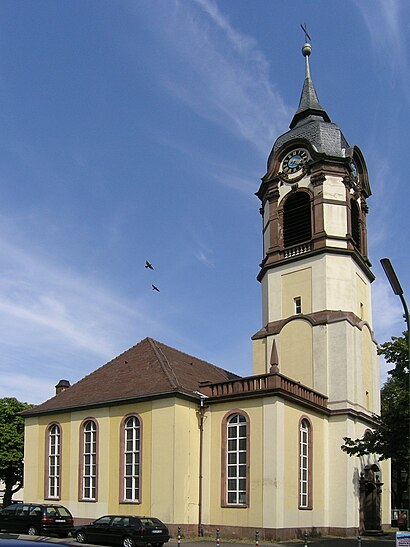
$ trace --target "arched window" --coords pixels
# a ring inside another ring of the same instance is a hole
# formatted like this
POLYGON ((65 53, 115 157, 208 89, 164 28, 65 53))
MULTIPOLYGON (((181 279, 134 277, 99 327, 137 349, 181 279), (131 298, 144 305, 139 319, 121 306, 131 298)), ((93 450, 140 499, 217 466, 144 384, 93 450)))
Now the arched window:
POLYGON ((310 240, 312 236, 310 196, 305 192, 297 192, 290 195, 286 200, 284 207, 283 228, 284 246, 287 247, 297 245, 310 240))
POLYGON ((249 501, 249 418, 242 412, 228 415, 223 422, 223 467, 222 471, 223 483, 223 498, 225 505, 231 506, 234 505, 248 505, 249 501))
POLYGON ((53 424, 48 427, 47 434, 47 485, 46 498, 51 499, 60 499, 61 475, 60 477, 61 470, 61 432, 59 424, 53 424))
POLYGON ((299 431, 299 509, 312 509, 312 430, 311 425, 308 419, 304 418, 300 420, 299 431))
POLYGON ((122 483, 121 487, 122 495, 122 501, 137 503, 141 501, 141 494, 140 490, 141 478, 141 424, 140 419, 136 416, 129 416, 123 420, 121 433, 122 483))
POLYGON ((361 250, 361 229, 360 210, 358 205, 355 200, 351 200, 351 224, 352 236, 353 242, 359 251, 361 250))
POLYGON ((98 476, 97 459, 98 454, 97 431, 97 425, 95 421, 91 419, 87 419, 83 424, 82 429, 82 442, 81 447, 82 451, 81 458, 81 486, 80 499, 87 501, 97 501, 97 480, 98 476))

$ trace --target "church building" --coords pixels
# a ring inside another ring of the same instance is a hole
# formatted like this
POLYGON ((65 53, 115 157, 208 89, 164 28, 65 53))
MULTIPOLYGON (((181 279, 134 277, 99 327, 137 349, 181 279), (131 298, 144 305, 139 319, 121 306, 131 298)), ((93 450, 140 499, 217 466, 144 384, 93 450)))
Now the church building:
POLYGON ((254 538, 257 530, 260 538, 272 541, 311 535, 355 535, 360 531, 379 531, 390 522, 390 462, 379 462, 376 456, 351 457, 341 450, 344 437, 359 438, 373 427, 372 415, 380 412, 380 385, 377 347, 372 329, 371 284, 374 278, 368 256, 366 218, 371 191, 364 156, 358 147, 349 145, 342 132, 320 104, 310 73, 310 43, 303 45, 305 76, 299 105, 288 130, 275 141, 257 195, 261 203, 263 251, 258 277, 262 290, 262 326, 253 336, 253 376, 241 377, 148 337, 73 385, 61 380, 53 398, 25 412, 25 497, 27 501, 56 501, 68 507, 79 524, 106 514, 157 516, 167 524, 174 536, 179 526, 185 535, 214 535, 219 528, 221 537, 254 538))

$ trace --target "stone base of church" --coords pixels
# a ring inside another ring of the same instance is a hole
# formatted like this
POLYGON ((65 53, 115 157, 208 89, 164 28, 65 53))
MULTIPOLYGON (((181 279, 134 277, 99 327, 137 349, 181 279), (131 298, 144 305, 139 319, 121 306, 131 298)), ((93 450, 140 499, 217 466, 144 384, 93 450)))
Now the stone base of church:
MULTIPOLYGON (((295 539, 303 539, 306 531, 308 538, 316 538, 324 536, 353 537, 357 537, 358 533, 358 528, 352 527, 347 528, 335 527, 322 527, 300 528, 296 527, 286 528, 259 528, 232 526, 221 526, 202 524, 201 536, 215 538, 218 530, 221 541, 224 539, 250 540, 255 541, 257 530, 259 533, 259 540, 268 541, 281 541, 295 539)), ((180 527, 182 537, 194 536, 198 536, 198 525, 192 524, 182 524, 180 527)), ((177 538, 178 534, 178 525, 167 524, 173 538, 177 538)))

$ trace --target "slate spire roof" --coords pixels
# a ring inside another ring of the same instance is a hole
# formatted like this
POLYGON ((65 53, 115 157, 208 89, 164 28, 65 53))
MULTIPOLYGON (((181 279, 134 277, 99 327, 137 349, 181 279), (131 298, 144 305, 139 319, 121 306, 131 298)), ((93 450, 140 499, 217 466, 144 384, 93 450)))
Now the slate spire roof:
POLYGON ((312 49, 310 43, 305 43, 302 49, 303 56, 305 57, 305 77, 303 85, 298 108, 291 121, 289 131, 278 137, 274 144, 268 159, 268 172, 276 151, 291 140, 302 139, 308 140, 317 151, 326 155, 344 157, 345 150, 349 148, 349 145, 340 129, 336 124, 332 123, 330 117, 320 103, 318 97, 310 72, 309 57, 312 49))
POLYGON ((311 116, 320 116, 324 121, 329 122, 331 121, 327 113, 320 103, 310 74, 309 57, 311 53, 311 45, 307 43, 302 47, 302 52, 305 58, 305 78, 298 108, 289 126, 292 129, 304 122, 311 116))
POLYGON ((195 393, 200 390, 200 382, 206 382, 215 383, 237 378, 238 376, 214 365, 168 346, 151 338, 146 338, 137 344, 68 388, 47 401, 23 413, 26 416, 98 406, 105 406, 124 403, 141 399, 180 395, 196 397, 195 393))

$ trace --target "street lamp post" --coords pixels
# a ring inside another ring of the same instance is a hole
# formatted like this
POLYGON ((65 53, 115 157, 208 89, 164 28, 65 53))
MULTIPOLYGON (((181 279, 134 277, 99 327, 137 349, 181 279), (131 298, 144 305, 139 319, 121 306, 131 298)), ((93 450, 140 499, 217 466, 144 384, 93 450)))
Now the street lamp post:
POLYGON ((404 297, 404 293, 397 276, 389 259, 387 258, 382 258, 380 261, 386 275, 389 281, 393 291, 396 296, 397 294, 400 298, 403 306, 405 318, 407 326, 408 359, 409 359, 408 363, 409 373, 410 371, 410 326, 409 311, 404 297))
MULTIPOLYGON (((409 386, 408 393, 409 391, 409 407, 410 405, 410 324, 409 311, 404 297, 404 293, 398 278, 390 261, 387 257, 380 260, 381 264, 393 290, 394 294, 399 296, 403 306, 405 319, 407 326, 407 333, 408 355, 408 364, 409 386)), ((410 485, 410 467, 408 470, 408 489, 410 485)), ((410 430, 409 432, 409 440, 410 438, 410 430)), ((409 423, 409 429, 410 427, 410 421, 409 423)))

